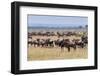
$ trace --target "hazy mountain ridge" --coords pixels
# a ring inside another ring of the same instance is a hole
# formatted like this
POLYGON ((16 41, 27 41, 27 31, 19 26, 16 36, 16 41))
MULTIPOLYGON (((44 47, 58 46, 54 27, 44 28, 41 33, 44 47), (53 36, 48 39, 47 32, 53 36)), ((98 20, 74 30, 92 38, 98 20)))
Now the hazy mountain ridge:
POLYGON ((45 26, 28 26, 28 28, 37 29, 43 29, 41 28, 46 29, 75 29, 84 28, 86 27, 78 27, 80 26, 76 27, 70 27, 68 26, 64 27, 60 26, 62 27, 57 27, 45 26))
POLYGON ((51 29, 56 28, 77 28, 82 27, 80 28, 85 28, 85 24, 84 26, 80 25, 72 24, 35 24, 27 27, 32 28, 53 28, 51 29))

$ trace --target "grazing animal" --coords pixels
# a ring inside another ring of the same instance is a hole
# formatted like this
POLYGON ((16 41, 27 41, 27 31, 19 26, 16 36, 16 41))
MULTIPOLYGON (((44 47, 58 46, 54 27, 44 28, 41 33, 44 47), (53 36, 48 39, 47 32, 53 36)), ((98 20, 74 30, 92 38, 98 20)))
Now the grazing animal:
POLYGON ((88 37, 86 36, 82 36, 81 39, 86 45, 88 42, 88 37))
POLYGON ((32 36, 28 36, 28 39, 32 39, 32 36))
POLYGON ((28 46, 29 44, 32 45, 32 41, 28 41, 28 46))
POLYGON ((83 48, 85 47, 85 45, 83 41, 79 39, 75 39, 71 40, 76 44, 76 46, 83 48))
POLYGON ((69 53, 70 51, 71 46, 74 50, 76 50, 76 46, 75 43, 69 41, 71 40, 67 39, 64 39, 66 40, 62 40, 60 44, 61 50, 64 51, 64 47, 66 47, 68 50, 69 53))
POLYGON ((45 47, 46 48, 53 47, 51 48, 56 47, 58 48, 59 46, 61 49, 61 51, 64 51, 64 48, 67 48, 69 53, 70 51, 70 50, 72 47, 75 51, 77 47, 78 48, 84 48, 88 43, 88 38, 86 34, 84 34, 84 35, 77 32, 69 32, 71 31, 61 32, 57 31, 56 33, 54 32, 47 32, 49 31, 45 32, 44 31, 40 32, 30 32, 32 33, 28 32, 28 37, 29 41, 28 39, 28 45, 36 47, 42 47, 40 48, 45 47), (80 38, 81 36, 81 39, 76 39, 70 40, 72 39, 61 39, 65 37, 75 36, 76 38, 77 34, 80 38), (45 36, 50 37, 46 39, 42 38, 44 39, 38 38, 34 40, 31 38, 33 37, 36 36, 45 36), (55 40, 50 39, 51 36, 58 36, 58 38, 59 39, 55 40))
POLYGON ((59 47, 62 41, 63 40, 58 39, 54 41, 56 47, 57 45, 59 47))
POLYGON ((54 47, 54 41, 49 39, 46 39, 45 43, 46 45, 46 47, 54 47))
POLYGON ((62 33, 57 32, 58 39, 59 38, 64 36, 64 34, 62 33))

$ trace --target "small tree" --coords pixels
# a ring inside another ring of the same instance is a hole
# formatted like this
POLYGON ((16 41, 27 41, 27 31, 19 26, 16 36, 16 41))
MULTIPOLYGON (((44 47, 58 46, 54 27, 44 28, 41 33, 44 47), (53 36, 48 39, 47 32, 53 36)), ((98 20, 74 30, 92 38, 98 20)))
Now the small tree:
POLYGON ((88 25, 85 25, 85 28, 88 28, 88 25))

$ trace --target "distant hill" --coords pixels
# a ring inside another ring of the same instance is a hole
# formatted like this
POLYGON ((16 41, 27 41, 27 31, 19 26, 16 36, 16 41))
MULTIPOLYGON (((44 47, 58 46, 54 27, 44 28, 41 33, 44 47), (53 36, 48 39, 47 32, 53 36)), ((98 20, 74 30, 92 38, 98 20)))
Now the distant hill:
MULTIPOLYGON (((31 29, 29 28, 34 29, 79 29, 79 27, 67 27, 69 26, 65 27, 55 27, 43 26, 30 26, 27 28, 31 29)), ((85 27, 80 27, 83 28, 85 27)))
POLYGON ((72 28, 70 29, 75 28, 73 29, 78 28, 85 28, 85 25, 81 25, 71 24, 29 24, 31 25, 27 27, 35 29, 33 28, 39 28, 37 29, 42 28, 44 28, 47 29, 45 28, 50 29, 68 29, 72 28))

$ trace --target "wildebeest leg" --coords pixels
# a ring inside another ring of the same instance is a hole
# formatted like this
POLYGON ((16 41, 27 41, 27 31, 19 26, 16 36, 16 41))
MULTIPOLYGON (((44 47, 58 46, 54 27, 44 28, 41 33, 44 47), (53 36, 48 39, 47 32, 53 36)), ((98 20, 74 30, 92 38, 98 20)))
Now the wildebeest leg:
POLYGON ((33 44, 34 46, 35 48, 35 43, 33 44))
POLYGON ((76 50, 76 45, 73 46, 74 50, 76 50))
POLYGON ((66 47, 68 48, 68 52, 70 52, 70 47, 66 47))
POLYGON ((40 47, 44 47, 43 43, 41 44, 42 46, 40 47))
POLYGON ((61 47, 61 52, 65 51, 64 50, 64 47, 62 45, 61 47))
POLYGON ((52 42, 51 47, 54 47, 54 44, 52 42))
POLYGON ((32 43, 29 44, 32 46, 32 43))
POLYGON ((38 47, 40 47, 40 44, 38 42, 38 47))
POLYGON ((54 47, 54 44, 52 44, 52 47, 54 47))
POLYGON ((28 42, 28 48, 29 46, 30 45, 33 43, 29 42, 28 42))
POLYGON ((48 47, 48 43, 46 41, 45 45, 46 49, 48 47))
POLYGON ((84 44, 82 42, 81 45, 82 49, 84 46, 84 44))

